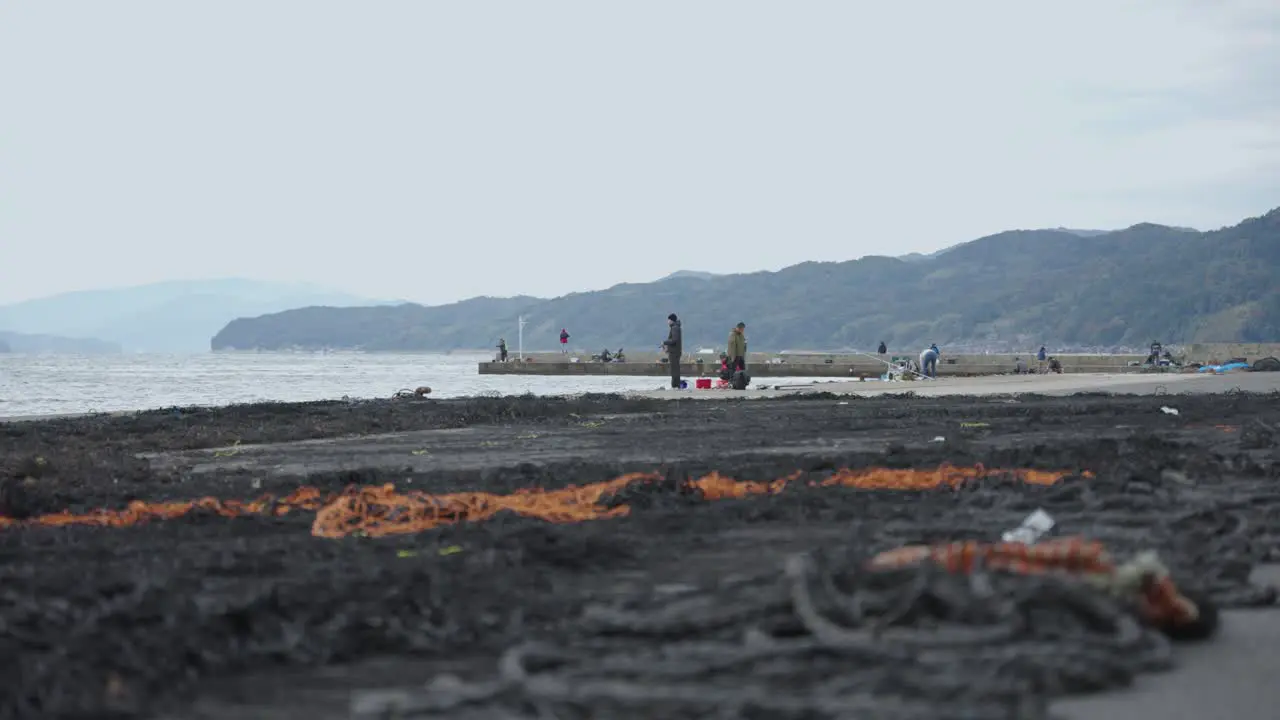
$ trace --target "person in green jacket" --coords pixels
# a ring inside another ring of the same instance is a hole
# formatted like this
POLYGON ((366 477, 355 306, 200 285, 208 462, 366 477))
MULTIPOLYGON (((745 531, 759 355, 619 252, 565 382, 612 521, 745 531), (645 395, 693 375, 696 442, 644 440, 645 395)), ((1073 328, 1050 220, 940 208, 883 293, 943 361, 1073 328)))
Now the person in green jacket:
POLYGON ((747 349, 747 340, 745 336, 745 323, 739 322, 731 331, 728 338, 726 353, 730 360, 730 366, 733 371, 745 370, 745 360, 747 349))

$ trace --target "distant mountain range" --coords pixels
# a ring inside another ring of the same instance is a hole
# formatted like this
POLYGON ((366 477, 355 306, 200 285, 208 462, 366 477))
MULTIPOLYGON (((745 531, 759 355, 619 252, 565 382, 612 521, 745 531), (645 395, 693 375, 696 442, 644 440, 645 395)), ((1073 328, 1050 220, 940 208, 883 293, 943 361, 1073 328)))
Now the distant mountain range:
MULTIPOLYGON (((1104 230, 1076 229, 1059 227, 1053 229, 1063 232, 1074 234, 1083 237, 1094 237, 1114 232, 1116 230, 1104 230)), ((1192 233, 1198 233, 1201 232, 1193 228, 1174 226, 1164 226, 1171 230, 1192 233)))
POLYGON ((1153 341, 1280 341, 1280 214, 1278 210, 1211 233, 1144 223, 1119 231, 1044 230, 1010 231, 964 243, 927 256, 905 258, 873 257, 838 263, 807 262, 775 272, 713 276, 685 271, 652 283, 631 284, 555 298, 480 298, 437 307, 306 308, 233 321, 212 338, 212 349, 347 348, 373 350, 447 350, 491 346, 501 337, 514 341, 518 316, 526 318, 525 349, 553 348, 560 328, 568 327, 576 346, 590 349, 610 347, 654 348, 665 335, 665 316, 672 311, 683 316, 686 347, 722 345, 730 324, 745 320, 752 348, 872 348, 882 339, 892 347, 917 347, 930 342, 1010 347, 1067 346, 1144 346, 1153 341))
POLYGON ((92 338, 72 338, 50 335, 17 333, 0 331, 0 353, 39 354, 68 354, 95 355, 120 353, 122 348, 117 344, 92 338))
MULTIPOLYGON (((0 307, 0 330, 45 336, 97 339, 105 347, 115 346, 116 351, 185 353, 209 351, 209 338, 234 318, 267 314, 300 307, 319 306, 344 307, 374 305, 377 301, 310 285, 235 279, 175 281, 132 287, 71 292, 0 307)), ((14 352, 26 352, 18 347, 29 347, 28 342, 10 342, 14 352)))
POLYGON ((699 279, 704 280, 721 276, 714 273, 701 271, 685 270, 681 270, 672 273, 658 280, 658 282, 675 279, 699 279))
POLYGON ((1082 237, 1094 237, 1106 234, 1110 232, 1115 232, 1112 230, 1102 230, 1076 229, 1059 227, 1053 229, 1059 231, 1069 233, 1082 237))

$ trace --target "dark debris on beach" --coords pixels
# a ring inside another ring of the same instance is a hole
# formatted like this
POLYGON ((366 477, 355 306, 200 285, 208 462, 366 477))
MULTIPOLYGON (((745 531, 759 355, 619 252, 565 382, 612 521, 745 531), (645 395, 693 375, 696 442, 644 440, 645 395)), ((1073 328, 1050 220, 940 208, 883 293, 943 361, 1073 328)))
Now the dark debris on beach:
POLYGON ((1226 608, 1272 603, 1275 592, 1248 582, 1255 564, 1280 561, 1280 407, 1273 396, 1233 396, 808 399, 681 403, 605 396, 249 405, 0 424, 0 516, 14 519, 206 496, 241 499, 309 484, 335 491, 348 484, 408 483, 435 493, 581 485, 629 472, 656 472, 662 480, 630 488, 610 500, 632 508, 626 517, 561 525, 503 513, 491 519, 385 538, 313 538, 310 515, 223 517, 207 511, 120 528, 13 526, 0 530, 0 717, 215 717, 235 703, 254 707, 255 718, 377 717, 392 706, 418 717, 1042 718, 1048 697, 1115 686, 1171 663, 1165 637, 1134 627, 1120 606, 1066 583, 993 574, 977 581, 924 570, 874 577, 855 571, 861 559, 904 544, 967 539, 994 540, 1039 507, 1055 516, 1058 533, 1094 536, 1121 557, 1154 549, 1186 590, 1226 608), (460 463, 448 472, 407 474, 384 466, 200 473, 154 461, 159 455, 395 433, 421 433, 422 452, 460 463), (1046 488, 992 478, 953 488, 911 492, 809 487, 843 467, 934 468, 942 464, 1066 471, 1071 477, 1046 488), (775 495, 709 502, 688 490, 687 481, 713 471, 742 480, 768 480, 800 472, 798 482, 775 495), (463 429, 494 437, 470 449, 430 438, 463 429))

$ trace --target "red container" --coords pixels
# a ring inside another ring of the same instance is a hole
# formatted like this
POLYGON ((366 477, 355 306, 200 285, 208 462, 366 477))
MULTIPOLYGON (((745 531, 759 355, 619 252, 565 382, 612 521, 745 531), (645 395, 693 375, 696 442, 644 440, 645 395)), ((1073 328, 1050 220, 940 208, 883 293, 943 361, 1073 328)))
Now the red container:
POLYGON ((712 380, 709 378, 697 378, 696 381, 696 389, 710 389, 712 385, 712 380))

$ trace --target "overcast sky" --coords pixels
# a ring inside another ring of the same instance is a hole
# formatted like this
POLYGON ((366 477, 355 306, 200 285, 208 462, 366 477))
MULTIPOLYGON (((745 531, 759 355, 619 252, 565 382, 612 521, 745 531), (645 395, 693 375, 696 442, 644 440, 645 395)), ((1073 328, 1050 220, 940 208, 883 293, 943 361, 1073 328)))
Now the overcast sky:
POLYGON ((177 279, 235 276, 313 282, 370 296, 436 303, 478 295, 551 295, 655 278, 681 268, 728 272, 776 269, 799 262, 932 250, 1006 229, 1037 227, 1116 228, 1147 220, 1208 230, 1280 206, 1280 1, 1161 0, 833 2, 670 2, 221 0, 217 2, 4 0, 0 5, 0 303, 69 290, 177 279))

